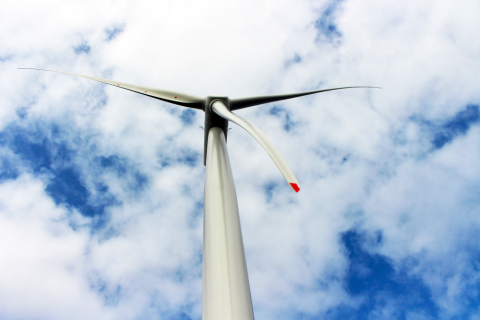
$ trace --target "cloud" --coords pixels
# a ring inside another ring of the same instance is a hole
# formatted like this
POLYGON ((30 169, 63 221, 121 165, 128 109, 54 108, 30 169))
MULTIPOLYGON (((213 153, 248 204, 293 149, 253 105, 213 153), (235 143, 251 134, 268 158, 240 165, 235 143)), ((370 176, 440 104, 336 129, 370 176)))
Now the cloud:
POLYGON ((65 208, 57 207, 50 197, 44 192, 45 184, 29 175, 23 174, 16 179, 0 184, 1 227, 2 249, 1 269, 3 275, 1 279, 1 318, 47 318, 58 319, 68 316, 78 319, 98 315, 102 309, 102 305, 98 298, 90 292, 88 285, 84 280, 84 256, 85 246, 88 240, 88 232, 84 227, 74 231, 69 224, 69 220, 75 221, 81 226, 86 222, 76 213, 69 214, 65 208))
POLYGON ((0 89, 0 222, 1 233, 0 318, 197 319, 201 317, 202 218, 204 185, 202 111, 186 109, 98 83, 61 74, 15 69, 22 66, 61 70, 200 95, 226 94, 231 98, 351 85, 376 85, 384 88, 335 91, 237 111, 255 124, 274 142, 300 181, 301 193, 293 194, 269 157, 247 133, 233 125, 227 142, 237 190, 255 314, 258 319, 327 318, 478 318, 479 154, 479 15, 480 7, 476 1, 447 2, 303 1, 169 2, 171 1, 18 2, 0 5, 0 89))

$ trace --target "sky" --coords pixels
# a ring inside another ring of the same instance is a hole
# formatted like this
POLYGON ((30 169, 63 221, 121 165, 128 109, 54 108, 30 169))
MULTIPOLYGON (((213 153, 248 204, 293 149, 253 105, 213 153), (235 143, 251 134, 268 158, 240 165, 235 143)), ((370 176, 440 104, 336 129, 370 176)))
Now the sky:
POLYGON ((26 67, 59 70, 203 96, 222 94, 234 98, 347 86, 378 86, 384 89, 354 89, 329 92, 235 111, 257 125, 276 146, 298 179, 301 192, 293 192, 263 148, 243 129, 230 123, 228 149, 237 191, 255 318, 259 320, 362 319, 480 319, 480 18, 480 2, 474 0, 445 1, 301 0, 216 1, 165 0, 0 1, 0 319, 201 320, 203 201, 205 169, 203 165, 204 112, 177 106, 89 80, 58 73, 16 69, 26 67))

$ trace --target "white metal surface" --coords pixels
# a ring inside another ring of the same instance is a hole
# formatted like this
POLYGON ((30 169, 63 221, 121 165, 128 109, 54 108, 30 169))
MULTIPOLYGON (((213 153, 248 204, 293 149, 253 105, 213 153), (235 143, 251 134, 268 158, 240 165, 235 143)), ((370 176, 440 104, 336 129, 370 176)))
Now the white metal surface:
MULTIPOLYGON (((267 152, 275 163, 284 177, 295 192, 298 192, 300 189, 296 178, 286 162, 273 144, 255 125, 243 118, 231 112, 222 101, 217 100, 212 103, 212 109, 215 113, 224 118, 235 123, 244 129, 254 137, 262 146, 267 152)), ((208 155, 207 160, 208 162, 208 155)))
POLYGON ((202 320, 254 320, 246 263, 235 189, 223 129, 214 126, 209 132, 207 154, 204 211, 203 276, 203 301, 202 320))
POLYGON ((44 71, 48 71, 72 75, 101 82, 107 84, 124 89, 132 91, 169 102, 183 105, 188 106, 188 104, 200 104, 203 102, 204 98, 189 94, 173 91, 135 85, 101 78, 94 77, 78 74, 68 72, 34 68, 18 68, 21 69, 40 70, 44 71))

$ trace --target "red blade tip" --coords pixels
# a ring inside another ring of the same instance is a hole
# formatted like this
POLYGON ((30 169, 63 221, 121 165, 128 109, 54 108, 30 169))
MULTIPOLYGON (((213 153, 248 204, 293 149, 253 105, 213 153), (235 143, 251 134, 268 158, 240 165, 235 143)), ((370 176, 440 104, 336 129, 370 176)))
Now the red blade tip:
POLYGON ((298 193, 300 190, 300 189, 296 183, 290 183, 291 187, 295 190, 294 191, 298 193))

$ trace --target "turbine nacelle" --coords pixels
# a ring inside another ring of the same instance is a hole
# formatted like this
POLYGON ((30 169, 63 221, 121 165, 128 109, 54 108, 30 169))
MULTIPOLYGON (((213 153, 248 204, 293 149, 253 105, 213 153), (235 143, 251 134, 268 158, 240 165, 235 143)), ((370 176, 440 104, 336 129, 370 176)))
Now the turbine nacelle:
POLYGON ((234 99, 230 99, 226 96, 209 96, 202 98, 197 96, 174 91, 141 86, 99 78, 66 72, 42 69, 28 68, 18 68, 57 72, 81 77, 97 81, 144 95, 167 102, 186 107, 205 111, 204 146, 204 165, 206 165, 207 152, 209 132, 211 128, 218 127, 222 129, 226 140, 228 133, 228 121, 232 121, 244 129, 256 139, 268 153, 284 177, 295 192, 300 190, 298 182, 287 164, 276 148, 263 133, 255 126, 245 119, 235 114, 231 111, 249 107, 303 96, 323 92, 343 89, 356 88, 379 88, 365 86, 345 87, 308 91, 290 94, 259 96, 234 99))
POLYGON ((228 120, 218 115, 212 110, 211 106, 214 101, 222 101, 230 111, 230 99, 226 96, 207 96, 203 102, 203 109, 205 113, 204 141, 204 165, 206 165, 207 150, 208 144, 208 138, 209 132, 212 127, 220 127, 223 131, 225 136, 225 140, 227 140, 228 128, 228 120))

